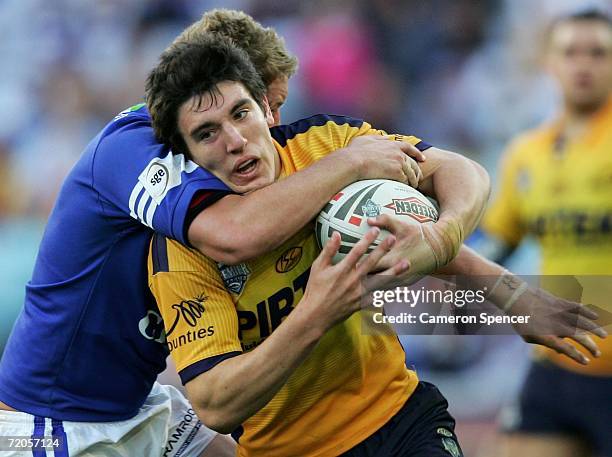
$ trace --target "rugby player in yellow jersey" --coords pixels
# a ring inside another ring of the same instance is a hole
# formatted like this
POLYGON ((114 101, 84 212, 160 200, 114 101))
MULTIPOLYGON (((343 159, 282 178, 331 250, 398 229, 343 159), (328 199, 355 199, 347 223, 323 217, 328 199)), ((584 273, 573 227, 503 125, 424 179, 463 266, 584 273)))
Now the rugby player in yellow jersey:
MULTIPOLYGON (((298 311, 290 314, 304 290, 308 269, 316 253, 311 230, 306 228, 268 257, 232 267, 220 266, 182 246, 157 238, 153 241, 150 265, 152 287, 164 315, 169 343, 186 387, 203 418, 224 432, 244 423, 237 431, 242 451, 267 455, 326 455, 322 446, 335 453, 373 433, 400 408, 415 387, 415 376, 406 370, 396 339, 362 341, 356 315, 325 333, 332 321, 326 319, 335 308, 335 295, 329 294, 328 310, 307 326, 299 323, 309 311, 309 298, 318 294, 307 291, 298 311), (303 373, 304 363, 284 386, 284 381, 311 349, 313 335, 321 340, 309 359, 315 364, 303 373), (308 399, 306 408, 295 407, 295 393, 300 392, 300 402, 308 399), (342 408, 341 414, 331 415, 332 404, 342 408), (344 375, 338 383, 337 373, 344 375)), ((199 70, 230 69, 234 66, 211 59, 207 52, 226 45, 204 41, 196 46, 183 46, 168 53, 149 80, 148 97, 155 125, 162 138, 169 134, 174 148, 188 151, 193 158, 216 172, 233 190, 249 192, 278 178, 282 170, 286 175, 310 164, 357 135, 377 132, 363 122, 345 118, 320 116, 272 130, 274 141, 265 133, 265 114, 255 100, 263 98, 263 89, 248 83, 249 65, 234 61, 239 71, 212 84, 199 70), (164 88, 164 74, 168 69, 178 87, 164 88), (193 68, 193 62, 207 62, 193 68)), ((409 445, 411 451, 429 455, 451 452, 459 453, 444 400, 433 387, 422 384, 404 409, 362 445, 361 452, 381 451, 376 440, 385 439, 389 456, 409 445), (414 424, 415 417, 422 422, 420 427, 414 424)), ((430 166, 440 166, 432 150, 430 166)), ((391 268, 406 268, 401 260, 391 268)), ((412 136, 405 140, 423 145, 412 136)), ((324 259, 318 263, 330 267, 324 259)))
MULTIPOLYGON (((580 300, 580 288, 584 288, 582 297, 600 305, 610 305, 612 276, 612 19, 594 10, 559 18, 551 26, 548 38, 549 67, 561 90, 563 104, 556 120, 519 136, 510 146, 504 158, 499 191, 483 221, 483 227, 488 237, 494 237, 500 253, 514 249, 526 235, 535 235, 541 247, 543 275, 574 275, 581 284, 566 276, 543 277, 543 286, 574 300, 580 300)), ((601 343, 602 356, 584 367, 547 350, 538 351, 522 390, 518 404, 508 417, 515 419, 506 425, 512 433, 506 436, 508 456, 541 457, 612 456, 612 339, 601 343)))
MULTIPOLYGON (((333 455, 349 450, 380 428, 403 407, 417 383, 414 374, 406 369, 403 352, 395 336, 362 340, 359 316, 344 321, 359 305, 346 306, 342 284, 332 281, 333 274, 347 272, 346 265, 331 266, 324 256, 320 261, 322 272, 315 265, 309 289, 304 293, 309 270, 318 252, 311 227, 306 227, 280 249, 289 249, 290 266, 277 261, 278 249, 272 255, 236 266, 220 266, 180 245, 156 239, 150 267, 155 274, 151 283, 167 326, 168 340, 181 376, 203 419, 221 432, 236 431, 240 451, 248 455, 333 455), (203 316, 207 316, 205 328, 186 328, 203 316), (238 320, 247 321, 238 336, 238 320), (292 307, 306 293, 298 308, 292 307), (196 297, 182 303, 182 297, 196 297), (193 286, 199 291, 193 296, 193 286)), ((192 157, 222 178, 236 191, 247 192, 274 181, 282 173, 290 174, 342 146, 355 136, 379 133, 363 122, 345 118, 319 116, 303 122, 275 129, 271 138, 265 114, 250 93, 263 94, 263 88, 247 78, 255 73, 234 48, 216 38, 195 46, 176 46, 172 61, 161 69, 183 83, 215 84, 209 93, 205 88, 186 91, 186 100, 150 77, 148 96, 154 121, 179 122, 181 138, 187 143, 192 157), (281 166, 283 145, 293 152, 281 166), (199 74, 199 70, 213 72, 215 79, 199 74), (200 99, 202 108, 190 104, 200 99)), ((406 441, 411 433, 412 447, 426 453, 434 445, 444 452, 444 446, 460 452, 452 431, 453 422, 446 410, 446 402, 434 388, 423 384, 424 398, 405 409, 416 416, 430 414, 427 435, 414 426, 398 437, 406 441)), ((406 269, 406 261, 401 261, 393 268, 406 269)), ((432 150, 430 166, 437 164, 432 150)), ((409 136, 407 142, 420 143, 409 136)), ((181 143, 172 145, 184 150, 181 143)), ((395 446, 405 447, 400 440, 395 446)))

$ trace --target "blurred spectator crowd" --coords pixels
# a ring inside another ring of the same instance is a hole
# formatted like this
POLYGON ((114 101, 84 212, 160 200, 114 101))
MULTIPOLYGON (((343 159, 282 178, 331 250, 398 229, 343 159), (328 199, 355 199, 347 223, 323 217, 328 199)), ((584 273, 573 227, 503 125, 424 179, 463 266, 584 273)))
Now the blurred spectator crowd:
POLYGON ((555 97, 554 89, 538 65, 541 36, 544 25, 554 14, 594 2, 582 0, 325 0, 303 2, 296 0, 130 0, 99 0, 95 2, 76 0, 7 0, 0 3, 0 59, 3 63, 0 80, 0 219, 19 214, 44 218, 49 212, 62 179, 90 138, 116 113, 142 99, 144 78, 162 50, 183 28, 214 6, 243 9, 265 24, 276 27, 300 60, 300 70, 291 84, 291 94, 284 119, 290 121, 315 112, 329 112, 365 118, 373 124, 389 130, 413 133, 437 145, 459 150, 492 166, 508 136, 549 116, 555 97))

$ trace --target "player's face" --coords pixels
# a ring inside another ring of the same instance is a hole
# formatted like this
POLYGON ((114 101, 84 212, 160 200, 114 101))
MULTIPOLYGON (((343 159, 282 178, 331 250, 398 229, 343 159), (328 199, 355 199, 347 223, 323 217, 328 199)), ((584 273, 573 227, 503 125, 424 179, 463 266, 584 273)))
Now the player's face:
POLYGON ((588 110, 595 109, 605 102, 612 87, 612 31, 609 26, 602 22, 596 21, 571 21, 558 24, 552 32, 551 38, 550 69, 559 82, 567 105, 572 108, 580 110, 588 110))
POLYGON ((274 122, 268 105, 265 103, 265 111, 259 106, 241 83, 225 81, 217 85, 219 92, 212 95, 208 93, 201 97, 195 96, 183 103, 178 111, 178 127, 194 162, 210 171, 236 192, 245 193, 270 184, 278 177, 280 170, 280 159, 271 139, 269 128, 274 122))
POLYGON ((280 76, 270 83, 267 88, 267 97, 274 120, 274 125, 279 125, 281 122, 281 117, 280 110, 288 95, 288 78, 285 76, 280 76))

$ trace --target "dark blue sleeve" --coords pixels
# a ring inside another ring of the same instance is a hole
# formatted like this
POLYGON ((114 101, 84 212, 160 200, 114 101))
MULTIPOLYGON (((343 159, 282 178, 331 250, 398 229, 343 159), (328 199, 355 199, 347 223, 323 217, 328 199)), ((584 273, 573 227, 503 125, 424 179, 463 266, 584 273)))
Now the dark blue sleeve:
POLYGON ((236 351, 230 352, 207 358, 194 363, 185 368, 178 373, 182 383, 184 385, 197 376, 213 368, 221 362, 230 358, 243 354, 242 352, 236 351))
POLYGON ((216 177, 181 154, 174 153, 167 147, 156 142, 149 118, 132 115, 116 121, 103 132, 96 146, 91 164, 92 185, 98 194, 100 204, 107 217, 130 217, 160 233, 186 244, 186 223, 194 218, 190 214, 190 204, 195 194, 202 191, 227 194, 231 190, 216 177))

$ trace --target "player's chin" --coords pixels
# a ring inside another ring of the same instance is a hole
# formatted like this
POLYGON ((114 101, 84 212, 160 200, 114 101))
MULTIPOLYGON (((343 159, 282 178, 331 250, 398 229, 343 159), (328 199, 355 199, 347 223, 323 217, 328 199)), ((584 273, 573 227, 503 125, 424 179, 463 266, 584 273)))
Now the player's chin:
POLYGON ((241 194, 245 194, 259 189, 271 184, 274 181, 273 178, 268 178, 264 176, 258 176, 248 180, 242 179, 236 179, 232 180, 231 186, 232 190, 236 192, 241 194))

